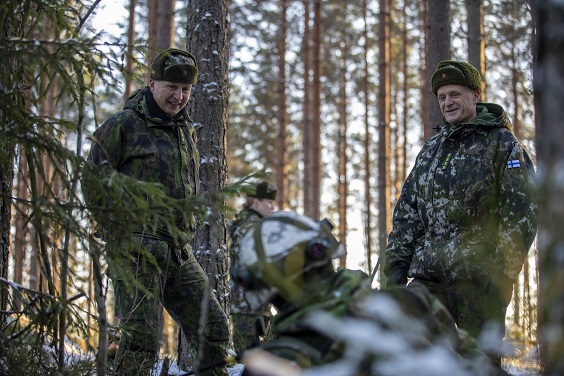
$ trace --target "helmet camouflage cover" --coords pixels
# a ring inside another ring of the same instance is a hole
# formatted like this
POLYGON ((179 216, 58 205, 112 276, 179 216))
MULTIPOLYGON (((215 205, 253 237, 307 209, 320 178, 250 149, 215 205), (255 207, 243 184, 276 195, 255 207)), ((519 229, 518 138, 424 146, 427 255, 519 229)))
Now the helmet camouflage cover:
POLYGON ((261 296, 261 304, 267 303, 269 298, 278 293, 286 299, 290 299, 302 289, 303 276, 305 272, 328 264, 332 260, 346 255, 344 248, 335 238, 331 232, 332 227, 327 221, 316 221, 308 217, 291 212, 279 211, 260 221, 244 235, 240 242, 239 263, 237 267, 231 270, 232 277, 247 290, 247 296, 254 291, 261 296))

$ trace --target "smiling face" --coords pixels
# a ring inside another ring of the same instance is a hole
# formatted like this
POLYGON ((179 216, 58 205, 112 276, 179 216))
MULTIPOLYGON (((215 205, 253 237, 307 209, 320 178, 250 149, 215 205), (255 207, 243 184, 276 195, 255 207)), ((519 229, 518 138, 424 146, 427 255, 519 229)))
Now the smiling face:
POLYGON ((149 79, 149 87, 158 106, 166 113, 171 116, 174 116, 184 108, 189 100, 192 86, 191 84, 164 81, 149 79))
POLYGON ((456 125, 470 121, 477 116, 476 107, 480 94, 479 90, 474 90, 468 87, 460 85, 443 85, 437 91, 437 96, 441 112, 447 122, 452 125, 456 125))

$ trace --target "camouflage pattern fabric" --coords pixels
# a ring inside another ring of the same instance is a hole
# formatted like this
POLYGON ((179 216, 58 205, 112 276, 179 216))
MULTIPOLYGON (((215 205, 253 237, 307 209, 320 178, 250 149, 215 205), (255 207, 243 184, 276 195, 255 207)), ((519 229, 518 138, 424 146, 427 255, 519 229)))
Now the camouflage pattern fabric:
MULTIPOLYGON (((402 343, 406 344, 402 351, 410 352, 412 356, 423 349, 438 346, 452 351, 451 356, 470 374, 487 375, 481 371, 491 369, 486 356, 478 348, 474 340, 464 332, 458 331, 452 318, 444 306, 428 292, 422 284, 416 284, 406 287, 393 287, 378 291, 370 288, 369 276, 359 271, 341 270, 307 288, 307 300, 301 302, 298 307, 291 305, 282 306, 273 320, 274 339, 265 345, 264 349, 276 355, 295 362, 304 369, 337 362, 347 354, 347 342, 339 340, 338 326, 320 330, 312 326, 312 317, 320 312, 328 315, 338 323, 346 324, 356 321, 361 325, 381 333, 382 346, 363 347, 360 337, 353 347, 357 353, 365 352, 366 360, 358 359, 358 369, 348 368, 349 375, 364 375, 379 374, 373 372, 378 362, 385 362, 395 358, 399 358, 400 354, 393 354, 394 345, 384 342, 402 343), (479 372, 473 373, 471 368, 479 363, 482 368, 479 372), (374 309, 380 305, 381 309, 374 309)), ((373 337, 371 343, 379 341, 373 337)))
MULTIPOLYGON (((140 255, 138 260, 132 263, 132 270, 136 273, 136 279, 149 290, 149 295, 137 289, 132 293, 128 292, 121 279, 113 278, 116 301, 116 310, 120 319, 120 328, 122 332, 114 368, 116 375, 146 375, 158 357, 159 341, 163 323, 163 305, 171 317, 179 324, 191 343, 198 343, 198 330, 204 292, 209 282, 203 270, 193 255, 189 246, 174 253, 173 247, 165 241, 141 235, 137 239, 157 260, 158 267, 142 260, 140 255), (147 366, 141 368, 142 363, 147 366)), ((206 344, 202 365, 216 364, 225 358, 229 336, 227 325, 227 318, 216 299, 213 296, 210 300, 205 340, 206 344)), ((227 375, 225 368, 207 372, 208 375, 227 375)))
MULTIPOLYGON (((517 278, 536 233, 538 208, 534 188, 534 167, 530 158, 511 130, 511 124, 502 108, 496 104, 477 103, 478 116, 469 122, 455 127, 443 121, 439 134, 429 139, 423 147, 404 185, 393 215, 393 227, 386 252, 385 273, 391 283, 405 284, 408 276, 427 283, 436 292, 438 286, 447 286, 451 293, 455 291, 459 298, 442 301, 455 317, 459 326, 476 334, 474 322, 484 321, 488 317, 503 318, 510 297, 512 284, 517 278), (497 288, 497 305, 493 308, 491 296, 484 293, 497 288), (464 310, 468 314, 458 314, 464 310)), ((437 296, 446 297, 444 291, 437 296)))
MULTIPOLYGON (((127 100, 123 110, 107 119, 92 135, 98 141, 93 143, 90 153, 90 159, 96 165, 106 169, 112 169, 142 181, 162 184, 165 194, 172 198, 183 199, 197 192, 198 184, 191 176, 199 176, 199 154, 197 149, 195 132, 185 108, 173 118, 163 112, 155 102, 148 87, 133 93, 127 100)), ((179 228, 194 229, 195 219, 191 218, 190 223, 184 223, 182 213, 178 213, 177 222, 179 228)))
MULTIPOLYGON (((257 320, 259 316, 270 317, 269 307, 259 311, 253 310, 250 305, 243 289, 239 284, 232 280, 230 282, 230 308, 234 349, 238 353, 244 350, 258 345, 260 340, 257 328, 257 320)), ((243 235, 258 221, 264 216, 250 208, 245 208, 236 214, 236 219, 228 223, 228 230, 231 240, 231 244, 229 248, 230 262, 231 267, 235 267, 238 265, 239 249, 239 242, 243 235)))
MULTIPOLYGON (((193 216, 178 213, 176 224, 184 235, 176 235, 174 239, 164 229, 150 234, 139 223, 133 235, 156 259, 160 270, 146 260, 138 259, 131 264, 131 272, 152 294, 146 294, 138 290, 132 293, 126 291, 121 280, 113 278, 116 297, 116 311, 121 319, 122 334, 114 368, 119 375, 146 375, 159 353, 163 305, 193 342, 197 343, 198 326, 204 290, 208 282, 207 276, 195 259, 189 243, 193 235, 195 220, 193 216)), ((133 93, 127 100, 123 111, 113 115, 96 130, 89 158, 95 165, 108 170, 114 170, 142 181, 160 183, 165 193, 172 198, 183 199, 197 192, 198 184, 191 176, 199 176, 199 156, 196 146, 195 132, 185 109, 172 118, 163 112, 156 103, 148 87, 133 93)), ((210 300, 206 333, 207 347, 202 366, 224 360, 229 339, 228 319, 214 296, 210 300)), ((227 375, 224 367, 207 374, 227 375)), ((86 190, 84 199, 88 201, 88 195, 86 190)), ((132 253, 124 249, 124 254, 132 253)))

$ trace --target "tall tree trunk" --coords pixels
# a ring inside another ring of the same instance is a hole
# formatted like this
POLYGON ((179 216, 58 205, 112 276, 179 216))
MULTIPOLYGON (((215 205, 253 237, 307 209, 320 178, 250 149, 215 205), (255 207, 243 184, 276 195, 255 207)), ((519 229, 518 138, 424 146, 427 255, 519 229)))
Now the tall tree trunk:
POLYGON ((364 24, 363 37, 364 35, 363 58, 363 71, 364 69, 363 79, 364 119, 364 191, 364 210, 363 214, 364 220, 364 229, 367 271, 369 274, 372 270, 372 217, 371 210, 372 206, 371 183, 371 171, 372 167, 371 160, 371 135, 369 121, 369 109, 370 105, 369 94, 369 72, 368 51, 370 47, 368 39, 368 0, 363 0, 362 9, 364 24))
MULTIPOLYGON (((15 232, 13 247, 14 269, 13 276, 14 282, 23 285, 23 271, 26 259, 27 237, 28 232, 27 221, 27 213, 28 215, 27 205, 18 203, 14 203, 18 208, 15 214, 15 218, 14 222, 15 232)), ((29 199, 28 190, 28 173, 27 162, 25 158, 25 153, 20 151, 18 165, 19 165, 16 183, 16 197, 22 200, 26 200, 29 199)), ((16 300, 14 302, 14 309, 18 310, 20 307, 20 302, 16 300)))
MULTIPOLYGON (((148 28, 148 32, 147 41, 148 45, 147 58, 147 65, 150 65, 158 53, 156 49, 157 34, 158 32, 157 28, 158 22, 158 12, 157 12, 159 0, 147 0, 148 28)), ((147 74, 147 80, 148 78, 148 72, 147 74)))
MULTIPOLYGON (((347 204, 348 188, 347 167, 348 161, 347 154, 348 144, 347 135, 348 121, 347 85, 347 74, 348 52, 349 48, 346 35, 342 45, 342 60, 340 66, 340 103, 339 108, 340 116, 338 138, 338 202, 339 224, 339 240, 346 249, 347 227, 347 204)), ((340 258, 340 267, 346 268, 347 262, 346 257, 340 258)), ((342 4, 345 8, 347 4, 346 1, 342 4)))
POLYGON ((396 143, 396 148, 399 155, 399 164, 396 165, 398 186, 396 192, 397 195, 394 201, 395 203, 401 192, 402 185, 406 179, 407 173, 407 134, 409 105, 409 81, 408 50, 409 39, 407 26, 409 22, 407 12, 407 7, 406 0, 404 0, 404 4, 402 12, 403 25, 402 26, 402 41, 403 45, 402 52, 402 57, 403 85, 402 90, 404 94, 402 104, 402 123, 397 125, 400 129, 396 143))
MULTIPOLYGON (((451 44, 450 37, 451 33, 450 18, 450 0, 434 0, 428 2, 428 6, 427 13, 428 17, 427 24, 427 32, 426 36, 427 40, 426 65, 428 69, 427 74, 427 91, 431 92, 431 78, 440 61, 451 58, 451 44)), ((442 116, 435 96, 431 94, 428 95, 429 117, 429 125, 423 131, 425 141, 432 134, 432 128, 439 124, 442 120, 442 116)))
POLYGON ((436 103, 433 98, 430 88, 429 72, 435 68, 430 66, 428 55, 429 48, 428 37, 429 32, 428 27, 429 18, 428 15, 429 0, 423 0, 421 5, 422 9, 423 29, 422 27, 423 40, 421 44, 421 54, 424 58, 424 61, 421 65, 420 75, 421 79, 420 87, 421 99, 421 110, 422 132, 422 141, 424 141, 431 135, 430 128, 431 130, 430 120, 431 116, 429 112, 429 105, 435 106, 436 103))
MULTIPOLYGON (((193 87, 189 109, 193 123, 199 130, 197 145, 202 163, 200 167, 200 177, 195 177, 200 183, 200 191, 209 193, 209 199, 213 209, 211 216, 204 224, 200 224, 195 232, 194 249, 196 257, 207 273, 210 283, 210 289, 216 291, 218 300, 225 312, 229 315, 228 264, 226 241, 227 237, 224 214, 216 209, 223 202, 218 202, 217 192, 225 186, 227 173, 226 156, 226 133, 228 97, 229 90, 228 80, 229 46, 227 19, 229 0, 221 0, 210 2, 206 0, 196 0, 189 3, 187 26, 187 48, 197 59, 199 71, 198 83, 193 87)), ((199 322, 205 322, 206 315, 202 315, 199 322)))
POLYGON ((303 141, 302 145, 304 170, 303 185, 303 201, 304 213, 308 214, 310 210, 308 206, 312 199, 312 182, 313 176, 311 175, 312 157, 311 147, 312 133, 312 118, 313 114, 312 103, 312 95, 313 91, 312 87, 311 66, 311 57, 312 53, 311 44, 311 36, 310 15, 311 9, 310 4, 310 0, 304 0, 304 33, 302 47, 302 57, 304 64, 304 95, 303 108, 302 131, 302 137, 303 141))
MULTIPOLYGON (((483 0, 466 0, 467 25, 468 31, 467 41, 468 45, 468 62, 474 66, 481 73, 482 77, 485 77, 486 68, 485 65, 485 42, 484 19, 484 11, 483 0)), ((482 93, 481 100, 486 101, 486 82, 485 78, 482 82, 482 93)))
POLYGON ((321 79, 322 73, 321 50, 322 37, 321 36, 322 21, 321 12, 321 0, 314 0, 313 6, 314 10, 313 43, 313 74, 312 97, 312 110, 311 133, 310 144, 308 150, 311 154, 310 159, 310 170, 303 173, 309 175, 310 183, 310 198, 305 198, 304 207, 304 213, 309 216, 315 219, 319 219, 320 214, 321 174, 321 142, 320 138, 321 132, 321 79))
MULTIPOLYGON (((390 58, 390 0, 380 0, 379 27, 378 34, 380 38, 379 47, 379 65, 378 106, 378 132, 379 136, 378 145, 378 186, 379 240, 380 256, 383 262, 387 242, 387 238, 391 228, 391 213, 390 200, 391 196, 390 177, 390 169, 389 167, 391 159, 390 142, 390 86, 391 81, 390 58)), ((380 273, 380 286, 385 284, 385 278, 383 273, 380 273)))
POLYGON ((125 75, 125 82, 124 99, 127 99, 133 91, 133 58, 135 39, 135 9, 137 4, 137 0, 130 0, 129 7, 129 17, 128 22, 127 43, 126 60, 125 75))
MULTIPOLYGON (((9 138, 4 136, 0 138, 0 277, 7 280, 9 265, 10 239, 12 196, 12 192, 14 176, 14 171, 15 143, 9 138)), ((3 22, 1 28, 2 37, 6 41, 18 33, 21 27, 21 19, 19 15, 7 14, 0 7, 0 18, 3 22)), ((0 78, 0 94, 11 97, 13 106, 24 107, 23 98, 13 91, 14 85, 0 78)), ((0 312, 7 312, 8 290, 3 287, 0 290, 0 312)), ((11 71, 16 62, 5 59, 0 59, 0 69, 3 71, 11 71)), ((7 314, 0 314, 0 330, 4 331, 7 321, 7 314)), ((12 127, 15 125, 5 121, 4 127, 12 127)), ((0 109, 0 118, 5 119, 5 116, 0 109)), ((6 103, 8 103, 8 98, 6 98, 6 103)))
MULTIPOLYGON (((516 54, 515 38, 508 38, 508 42, 510 43, 510 61, 509 61, 511 72, 511 89, 512 99, 514 107, 514 111, 512 119, 513 131, 517 139, 521 139, 522 135, 520 118, 521 118, 520 110, 519 85, 520 81, 519 76, 519 60, 516 54)), ((512 2, 512 15, 513 19, 518 19, 517 8, 515 2, 512 2)))
POLYGON ((556 31, 564 29, 564 5, 561 1, 549 0, 534 2, 537 26, 537 59, 535 69, 535 91, 538 98, 538 109, 541 115, 537 147, 538 159, 540 187, 542 212, 540 216, 539 230, 540 276, 539 303, 539 338, 541 345, 541 358, 543 362, 545 375, 564 375, 564 336, 560 335, 564 330, 564 290, 561 285, 564 280, 564 234, 562 227, 564 216, 562 173, 564 169, 564 128, 561 123, 564 116, 564 88, 561 83, 564 77, 564 34, 556 31))
POLYGON ((277 197, 277 205, 279 210, 283 210, 287 207, 288 197, 288 164, 287 141, 287 130, 288 116, 287 111, 286 84, 286 41, 288 25, 286 16, 288 4, 287 0, 279 0, 280 6, 280 15, 281 17, 277 39, 278 53, 278 81, 277 85, 278 117, 278 123, 277 156, 277 188, 278 192, 277 197))
POLYGON ((157 17, 156 15, 157 24, 155 45, 154 47, 158 50, 163 50, 168 48, 174 46, 174 36, 175 24, 174 20, 175 0, 158 0, 157 5, 157 17))

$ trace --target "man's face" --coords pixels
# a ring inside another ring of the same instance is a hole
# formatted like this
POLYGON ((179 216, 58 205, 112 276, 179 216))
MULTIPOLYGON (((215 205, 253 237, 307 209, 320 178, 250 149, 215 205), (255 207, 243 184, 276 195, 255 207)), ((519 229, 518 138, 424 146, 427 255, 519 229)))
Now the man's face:
POLYGON ((476 105, 480 96, 480 92, 461 85, 447 85, 440 87, 437 91, 437 96, 441 112, 447 122, 452 125, 457 125, 471 120, 477 116, 476 109, 476 105))
POLYGON ((267 199, 258 199, 254 198, 252 204, 251 203, 251 208, 256 211, 264 217, 269 217, 267 216, 271 215, 274 210, 274 205, 273 200, 267 199))
POLYGON ((174 116, 184 108, 189 100, 192 86, 191 84, 170 82, 168 81, 159 81, 150 79, 149 84, 150 89, 156 102, 161 109, 170 116, 174 116))

